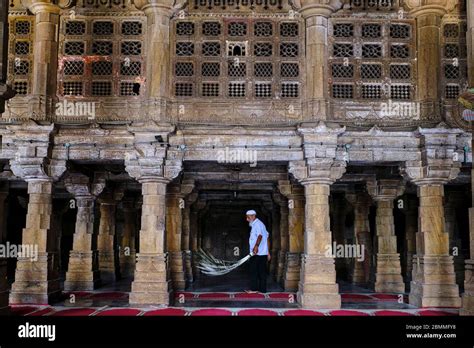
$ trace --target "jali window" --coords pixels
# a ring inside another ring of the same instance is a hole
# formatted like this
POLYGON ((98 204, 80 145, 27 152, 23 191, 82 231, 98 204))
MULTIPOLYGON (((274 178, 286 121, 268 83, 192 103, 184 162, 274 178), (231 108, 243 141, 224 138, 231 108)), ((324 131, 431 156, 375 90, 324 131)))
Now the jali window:
POLYGON ((145 31, 145 23, 140 17, 128 18, 117 18, 101 17, 97 18, 77 17, 73 20, 68 18, 61 21, 61 31, 62 39, 60 45, 59 94, 68 97, 136 97, 142 95, 145 70, 145 50, 144 43, 145 31))
POLYGON ((276 20, 264 18, 251 20, 244 18, 235 18, 223 19, 219 18, 203 19, 196 17, 190 17, 175 21, 173 26, 175 41, 172 46, 173 78, 173 93, 176 98, 222 98, 254 100, 269 99, 285 99, 298 98, 301 93, 300 78, 301 80, 300 62, 304 48, 301 41, 303 26, 296 20, 276 20))

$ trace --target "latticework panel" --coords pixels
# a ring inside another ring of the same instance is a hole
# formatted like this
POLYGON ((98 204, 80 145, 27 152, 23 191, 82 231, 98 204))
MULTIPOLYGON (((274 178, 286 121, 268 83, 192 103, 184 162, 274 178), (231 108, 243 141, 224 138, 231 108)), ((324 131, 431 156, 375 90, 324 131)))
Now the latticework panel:
MULTIPOLYGON (((77 15, 72 18, 68 16, 61 16, 60 33, 58 81, 58 94, 67 97, 136 97, 142 95, 143 91, 145 52, 145 30, 146 24, 143 17, 101 16, 93 16, 77 15)), ((190 47, 182 47, 184 53, 190 47)))
POLYGON ((302 23, 297 20, 281 20, 273 18, 229 18, 217 16, 213 18, 190 15, 183 19, 177 18, 172 22, 172 61, 174 66, 173 73, 173 89, 175 98, 206 98, 258 100, 267 99, 292 99, 301 97, 301 61, 304 51, 302 23))

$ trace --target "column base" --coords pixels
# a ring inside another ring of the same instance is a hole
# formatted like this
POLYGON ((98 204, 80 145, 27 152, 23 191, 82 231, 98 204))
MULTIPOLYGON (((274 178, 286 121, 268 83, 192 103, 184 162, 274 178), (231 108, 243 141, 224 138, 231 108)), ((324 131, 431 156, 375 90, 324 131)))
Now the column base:
POLYGON ((48 274, 49 266, 52 262, 52 256, 42 252, 39 253, 37 261, 32 261, 27 258, 18 258, 15 276, 15 281, 12 285, 9 300, 10 304, 47 304, 59 297, 61 293, 60 286, 60 281, 58 277, 50 278, 52 274, 48 274))
POLYGON ((280 251, 278 254, 277 270, 276 274, 276 278, 275 278, 278 283, 282 283, 284 272, 286 260, 286 251, 280 251))
POLYGON ((461 307, 461 299, 459 295, 459 289, 456 283, 453 260, 452 256, 424 256, 420 257, 416 255, 413 258, 413 279, 411 283, 411 290, 409 296, 409 303, 418 307, 461 307))
POLYGON ((293 292, 298 290, 298 284, 300 280, 301 266, 301 253, 292 253, 288 252, 286 254, 285 267, 283 277, 283 286, 286 291, 291 291, 293 292))
POLYGON ((99 263, 100 279, 102 284, 112 283, 116 281, 115 258, 114 252, 107 252, 99 251, 99 263))
POLYGON ((375 288, 375 292, 386 293, 405 293, 405 285, 401 273, 401 267, 399 254, 377 254, 377 259, 375 288))
POLYGON ((185 261, 185 279, 187 283, 192 283, 193 281, 193 275, 192 264, 193 256, 191 251, 189 250, 187 250, 183 252, 183 253, 185 261))
POLYGON ((464 293, 462 297, 462 307, 460 311, 460 315, 465 316, 474 316, 474 259, 466 260, 465 269, 466 267, 465 276, 464 289, 464 293))
POLYGON ((174 290, 184 290, 186 285, 186 280, 184 266, 184 259, 183 261, 184 256, 183 252, 179 251, 179 252, 168 252, 169 257, 171 277, 172 285, 174 290))
POLYGON ((69 259, 68 270, 66 274, 66 279, 64 283, 64 291, 90 291, 96 289, 100 283, 100 274, 98 270, 94 270, 94 251, 83 252, 79 252, 71 250, 69 259))
POLYGON ((336 282, 336 276, 334 259, 323 256, 309 255, 302 256, 301 273, 301 279, 297 295, 298 302, 305 308, 321 309, 325 308, 330 309, 337 309, 341 308, 341 298, 339 292, 339 288, 336 282))
POLYGON ((122 278, 133 278, 134 276, 136 265, 136 255, 135 251, 131 251, 130 255, 124 256, 126 255, 122 255, 120 258, 120 274, 122 278))
POLYGON ((133 281, 129 301, 130 305, 169 305, 170 301, 170 285, 167 279, 167 268, 166 266, 167 258, 166 254, 149 254, 139 253, 137 255, 137 259, 135 275, 135 280, 133 281))

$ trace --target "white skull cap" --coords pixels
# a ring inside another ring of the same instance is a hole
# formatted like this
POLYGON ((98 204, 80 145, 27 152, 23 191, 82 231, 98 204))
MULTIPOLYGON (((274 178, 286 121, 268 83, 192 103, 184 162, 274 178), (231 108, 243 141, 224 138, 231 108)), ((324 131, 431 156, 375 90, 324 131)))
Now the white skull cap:
POLYGON ((256 215, 256 211, 254 210, 248 210, 246 213, 246 215, 256 215))

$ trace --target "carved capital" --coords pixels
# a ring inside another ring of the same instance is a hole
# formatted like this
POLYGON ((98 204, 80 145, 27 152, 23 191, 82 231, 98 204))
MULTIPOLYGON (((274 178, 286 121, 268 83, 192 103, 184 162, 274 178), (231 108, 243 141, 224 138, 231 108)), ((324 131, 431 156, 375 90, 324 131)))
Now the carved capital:
POLYGON ((341 0, 299 0, 299 4, 295 1, 295 6, 299 7, 299 10, 303 17, 306 18, 313 16, 318 16, 329 17, 334 12, 342 8, 343 4, 341 0))
POLYGON ((94 198, 101 194, 105 187, 106 183, 105 176, 100 174, 96 175, 92 183, 89 177, 83 174, 77 173, 67 173, 64 178, 64 183, 67 191, 72 194, 75 198, 86 197, 94 198))
POLYGON ((22 5, 34 14, 45 12, 59 14, 61 7, 66 8, 74 2, 71 0, 67 1, 65 0, 61 0, 58 5, 58 1, 52 0, 21 0, 22 5))
POLYGON ((448 128, 443 122, 435 128, 419 128, 417 134, 422 145, 420 161, 406 161, 400 168, 402 175, 407 179, 413 181, 416 185, 431 184, 444 184, 456 178, 460 171, 461 164, 456 151, 457 137, 462 134, 462 130, 448 128))
POLYGON ((435 14, 442 16, 447 12, 449 12, 453 10, 457 4, 458 0, 404 0, 403 3, 405 9, 415 16, 425 15, 430 13, 435 14))
POLYGON ((383 179, 379 180, 367 181, 367 191, 374 201, 392 201, 403 194, 405 187, 402 180, 398 179, 383 179))

